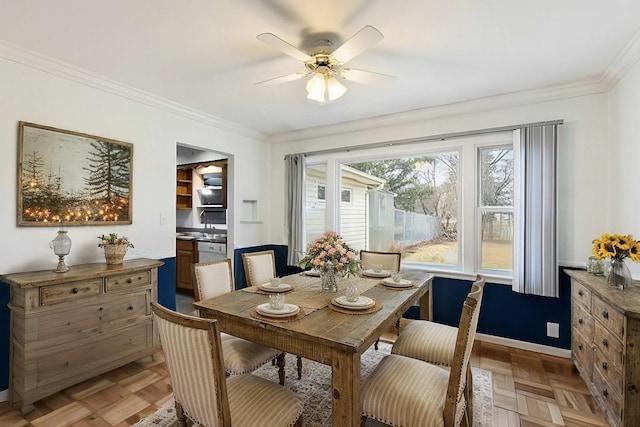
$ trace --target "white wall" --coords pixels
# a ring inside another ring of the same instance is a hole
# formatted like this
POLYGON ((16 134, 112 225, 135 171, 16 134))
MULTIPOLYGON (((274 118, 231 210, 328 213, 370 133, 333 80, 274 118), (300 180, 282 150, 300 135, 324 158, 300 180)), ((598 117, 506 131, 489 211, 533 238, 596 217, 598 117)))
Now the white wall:
MULTIPOLYGON (((638 170, 640 169, 640 62, 637 62, 610 93, 611 127, 612 141, 607 175, 601 174, 603 180, 609 177, 610 187, 602 204, 610 207, 610 215, 606 231, 614 233, 631 234, 636 240, 640 239, 640 190, 638 170)), ((627 263, 635 279, 640 279, 640 264, 631 262, 627 259, 627 263)), ((593 174, 599 174, 594 169, 593 174)))
MULTIPOLYGON (((269 185, 265 171, 269 157, 269 148, 260 135, 234 130, 233 126, 217 126, 214 118, 199 118, 190 112, 178 113, 173 107, 125 87, 91 77, 84 79, 76 70, 55 64, 0 46, 0 144, 2 151, 0 158, 0 237, 0 273, 6 273, 26 270, 54 268, 57 261, 47 243, 56 236, 56 227, 20 227, 16 226, 18 121, 26 121, 91 134, 133 143, 133 224, 126 226, 93 226, 69 227, 69 235, 73 242, 71 253, 67 259, 69 264, 103 261, 103 255, 97 244, 97 235, 109 232, 124 234, 134 242, 136 248, 128 251, 127 258, 139 257, 162 258, 175 256, 175 172, 177 143, 230 154, 235 158, 228 172, 234 177, 230 207, 230 217, 243 199, 257 199, 264 206, 269 196, 269 185), (166 220, 161 225, 161 214, 166 220)), ((234 216, 232 242, 241 246, 265 242, 265 226, 261 223, 244 225, 234 216)), ((264 208, 263 219, 267 212, 264 208)))
MULTIPOLYGON (((356 130, 323 137, 296 138, 295 142, 273 143, 273 159, 281 159, 285 154, 359 145, 379 142, 400 140, 454 132, 558 119, 564 119, 564 124, 559 129, 558 174, 559 226, 559 261, 564 265, 584 265, 592 247, 591 241, 605 231, 608 223, 607 205, 604 201, 610 188, 608 180, 602 178, 609 176, 608 165, 603 160, 609 155, 608 110, 608 96, 603 94, 569 98, 561 100, 460 115, 441 117, 382 127, 373 126, 366 130, 356 130)), ((279 194, 274 194, 271 205, 273 221, 270 225, 271 240, 285 242, 287 237, 282 231, 282 223, 284 202, 279 194)), ((284 181, 283 162, 273 162, 272 168, 275 179, 284 181)))

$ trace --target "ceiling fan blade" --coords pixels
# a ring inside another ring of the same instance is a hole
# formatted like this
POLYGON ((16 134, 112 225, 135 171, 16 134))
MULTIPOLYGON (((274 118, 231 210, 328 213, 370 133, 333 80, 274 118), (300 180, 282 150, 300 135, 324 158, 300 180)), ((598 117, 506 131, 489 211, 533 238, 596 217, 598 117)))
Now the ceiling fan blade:
POLYGON ((255 85, 266 85, 279 84, 288 82, 300 79, 308 75, 310 73, 300 72, 294 73, 278 77, 255 83, 255 85))
POLYGON ((383 34, 378 30, 371 26, 365 26, 352 37, 335 50, 332 54, 335 59, 342 63, 344 63, 361 53, 384 38, 383 34))
POLYGON ((311 57, 306 53, 300 50, 294 46, 283 40, 271 33, 263 33, 256 36, 257 39, 275 48, 292 57, 301 61, 308 61, 311 57))
POLYGON ((346 80, 361 83, 365 83, 372 84, 390 80, 395 78, 395 76, 388 75, 384 74, 361 70, 354 69, 350 69, 344 68, 342 74, 346 80))

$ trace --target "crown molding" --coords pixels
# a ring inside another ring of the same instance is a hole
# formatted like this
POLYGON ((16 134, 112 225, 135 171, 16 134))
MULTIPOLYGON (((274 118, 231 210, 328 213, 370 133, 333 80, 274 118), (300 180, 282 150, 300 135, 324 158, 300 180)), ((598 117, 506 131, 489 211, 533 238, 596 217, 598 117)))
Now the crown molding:
POLYGON ((602 81, 607 90, 611 90, 627 73, 640 59, 640 30, 623 49, 616 56, 603 74, 602 81))
POLYGON ((452 116, 457 115, 474 113, 552 101, 574 97, 608 92, 602 78, 538 89, 516 92, 464 101, 438 106, 340 123, 329 126, 322 126, 304 129, 278 134, 270 135, 268 140, 272 143, 283 143, 336 135, 391 126, 452 116))
POLYGON ((34 52, 13 44, 0 40, 0 58, 26 66, 71 81, 145 105, 226 131, 262 141, 266 138, 265 134, 256 130, 217 117, 127 85, 90 71, 56 59, 34 52))

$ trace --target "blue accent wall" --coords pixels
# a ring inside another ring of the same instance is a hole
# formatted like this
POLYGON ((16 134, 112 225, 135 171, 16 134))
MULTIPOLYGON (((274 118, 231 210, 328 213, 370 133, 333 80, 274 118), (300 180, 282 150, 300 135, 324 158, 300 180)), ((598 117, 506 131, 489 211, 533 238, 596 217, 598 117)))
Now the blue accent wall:
POLYGON ((158 268, 158 303, 163 306, 172 310, 176 310, 176 260, 175 256, 170 258, 166 258, 159 260, 165 263, 158 268))
MULTIPOLYGON (((480 333, 570 350, 571 334, 570 309, 570 278, 561 268, 559 273, 560 287, 560 298, 543 297, 513 292, 510 286, 487 283, 484 291, 477 332, 480 333), (559 338, 546 337, 546 322, 559 323, 559 338)), ((433 281, 433 321, 454 326, 458 326, 464 299, 472 286, 470 281, 459 280, 435 277, 433 281)), ((417 317, 417 312, 408 313, 412 317, 417 317)))

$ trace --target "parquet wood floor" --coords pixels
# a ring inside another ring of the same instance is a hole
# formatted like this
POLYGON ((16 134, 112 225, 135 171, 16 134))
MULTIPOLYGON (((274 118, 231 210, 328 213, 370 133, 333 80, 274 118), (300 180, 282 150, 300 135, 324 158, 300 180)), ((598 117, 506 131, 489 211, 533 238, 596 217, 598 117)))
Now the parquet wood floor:
MULTIPOLYGON (((472 365, 491 371, 493 375, 494 403, 494 427, 553 427, 558 426, 577 427, 608 426, 582 379, 574 369, 570 360, 483 342, 476 342, 472 358, 472 365)), ((162 353, 158 351, 153 359, 145 358, 62 391, 35 403, 33 411, 24 415, 18 410, 12 408, 5 402, 0 404, 0 427, 19 427, 23 426, 50 427, 72 426, 77 427, 118 427, 129 426, 155 411, 171 398, 171 391, 162 353)), ((392 340, 395 334, 387 334, 384 340, 392 340)))

